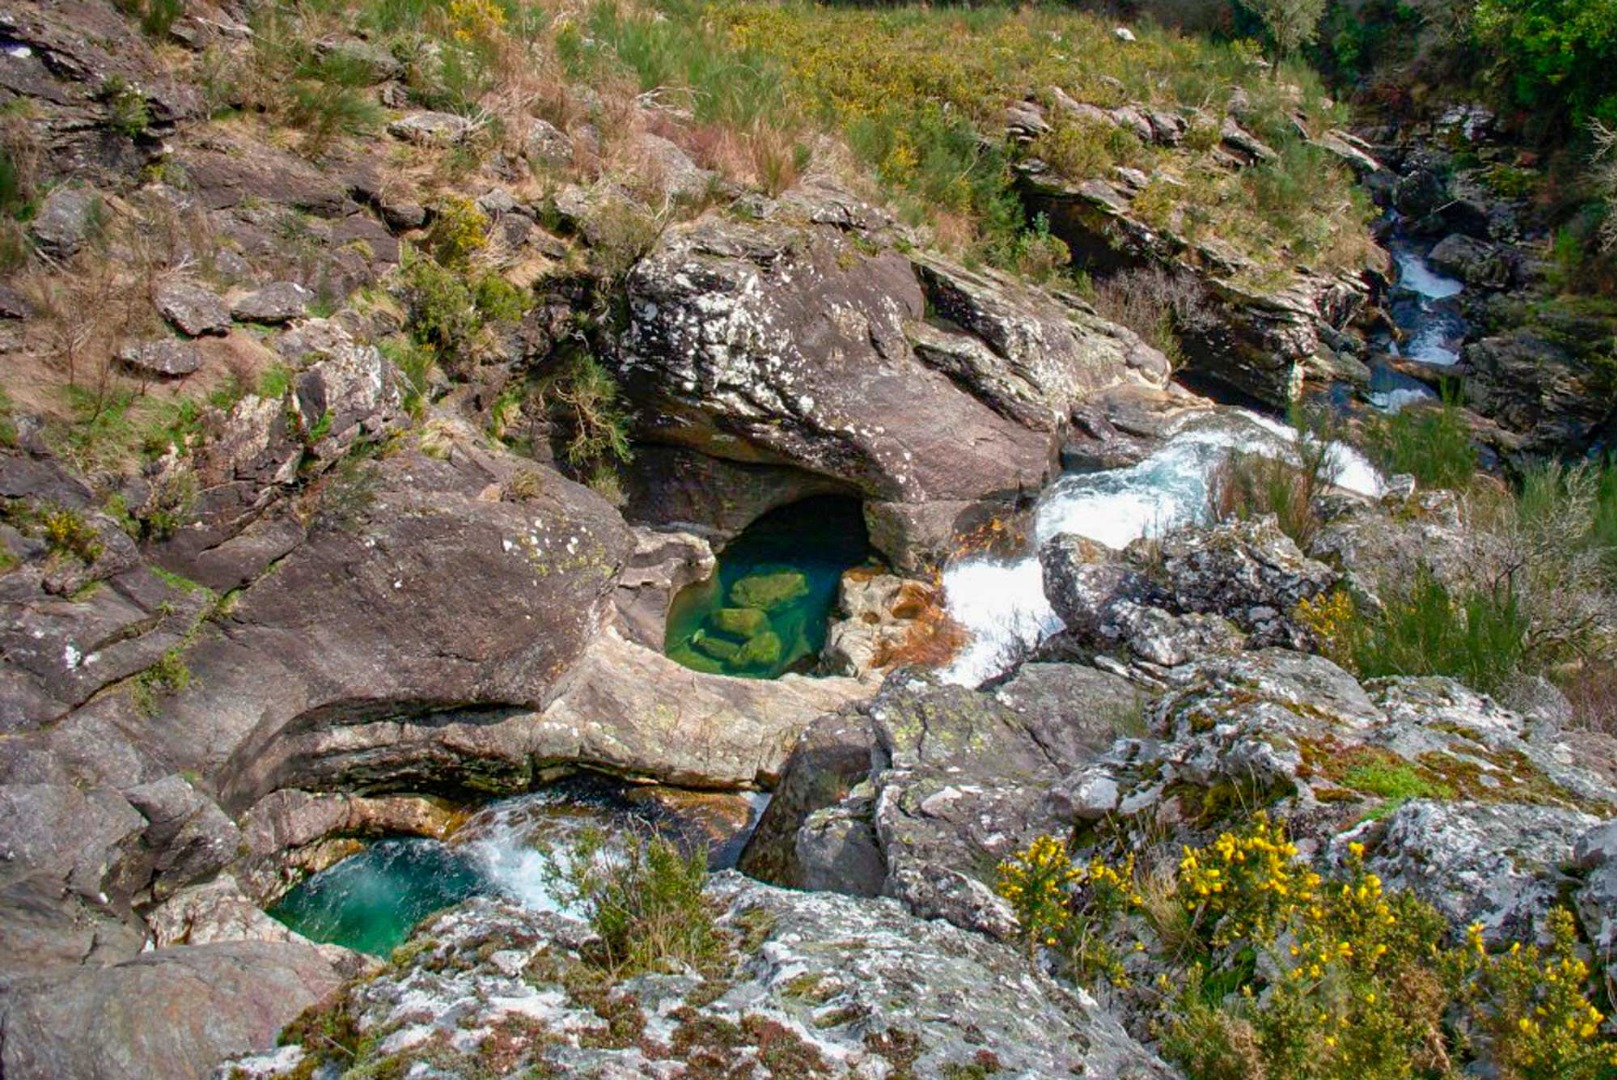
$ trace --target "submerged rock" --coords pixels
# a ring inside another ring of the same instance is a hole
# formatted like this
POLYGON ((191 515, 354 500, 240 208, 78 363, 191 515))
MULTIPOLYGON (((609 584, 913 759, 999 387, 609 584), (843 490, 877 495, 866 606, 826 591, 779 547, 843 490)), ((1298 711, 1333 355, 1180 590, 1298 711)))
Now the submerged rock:
POLYGON ((798 571, 782 571, 750 575, 735 582, 730 589, 729 600, 738 607, 758 609, 762 612, 773 612, 808 594, 809 588, 806 575, 798 571))

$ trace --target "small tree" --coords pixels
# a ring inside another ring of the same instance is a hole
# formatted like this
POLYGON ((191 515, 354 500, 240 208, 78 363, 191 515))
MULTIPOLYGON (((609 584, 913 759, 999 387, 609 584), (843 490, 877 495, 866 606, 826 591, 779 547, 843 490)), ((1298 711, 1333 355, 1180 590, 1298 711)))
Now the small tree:
POLYGON ((1260 18, 1269 34, 1274 48, 1276 73, 1281 62, 1292 56, 1298 49, 1316 40, 1319 24, 1327 4, 1327 0, 1243 0, 1247 7, 1260 18))

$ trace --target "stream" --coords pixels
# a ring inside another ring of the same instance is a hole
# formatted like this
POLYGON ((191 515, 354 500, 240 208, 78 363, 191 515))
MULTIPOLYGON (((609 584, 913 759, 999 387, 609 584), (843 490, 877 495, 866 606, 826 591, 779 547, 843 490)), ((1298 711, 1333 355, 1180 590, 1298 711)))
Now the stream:
MULTIPOLYGON (((1455 366, 1467 327, 1460 310, 1460 298, 1464 288, 1461 282, 1438 273, 1428 264, 1425 251, 1407 239, 1395 237, 1387 244, 1400 273, 1388 297, 1388 312, 1406 339, 1401 344, 1388 337, 1372 341, 1372 346, 1385 356, 1415 361, 1437 369, 1455 366)), ((1405 405, 1437 397, 1430 386, 1383 361, 1373 362, 1369 397, 1372 405, 1383 412, 1396 413, 1405 405)))
MULTIPOLYGON (((1293 456, 1296 434, 1289 426, 1244 409, 1220 408, 1183 417, 1159 449, 1133 467, 1064 476, 1044 492, 1036 505, 1026 553, 1011 558, 977 554, 953 562, 943 574, 948 613, 969 632, 970 643, 941 675, 947 681, 974 686, 1004 671, 1011 662, 1063 627, 1045 596, 1037 548, 1061 533, 1074 533, 1116 548, 1206 516, 1209 473, 1232 448, 1275 456, 1293 456)), ((1357 449, 1335 442, 1331 451, 1339 487, 1374 497, 1382 491, 1381 477, 1357 449)))

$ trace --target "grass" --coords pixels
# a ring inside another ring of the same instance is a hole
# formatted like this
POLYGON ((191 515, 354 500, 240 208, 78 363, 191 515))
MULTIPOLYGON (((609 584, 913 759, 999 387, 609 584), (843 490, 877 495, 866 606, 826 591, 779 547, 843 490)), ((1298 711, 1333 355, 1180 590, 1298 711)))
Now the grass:
POLYGON ((1390 416, 1375 419, 1365 429, 1365 446, 1376 465, 1388 474, 1410 474, 1424 488, 1464 489, 1477 472, 1477 453, 1471 441, 1469 426, 1456 394, 1446 391, 1443 403, 1437 406, 1408 407, 1390 416))
POLYGON ((1274 515, 1281 530, 1305 552, 1323 524, 1314 503, 1337 479, 1341 468, 1331 450, 1332 434, 1328 418, 1321 414, 1305 414, 1299 411, 1291 419, 1296 432, 1296 461, 1233 449, 1213 468, 1208 481, 1209 514, 1216 522, 1230 519, 1247 520, 1269 514, 1274 515))

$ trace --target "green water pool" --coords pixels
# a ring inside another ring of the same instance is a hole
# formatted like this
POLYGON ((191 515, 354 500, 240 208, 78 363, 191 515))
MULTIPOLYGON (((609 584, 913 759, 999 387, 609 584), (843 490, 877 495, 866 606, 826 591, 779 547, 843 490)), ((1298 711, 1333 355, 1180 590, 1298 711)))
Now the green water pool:
POLYGON ((828 621, 843 572, 868 561, 870 550, 860 505, 855 499, 818 496, 777 509, 755 521, 720 553, 714 576, 679 592, 670 610, 665 641, 666 654, 683 665, 707 673, 769 679, 794 670, 812 669, 824 644, 828 621))
POLYGON ((336 944, 384 958, 407 939, 414 926, 431 913, 490 890, 490 884, 474 859, 467 854, 430 839, 402 838, 381 840, 304 881, 268 910, 269 914, 311 940, 336 944))

